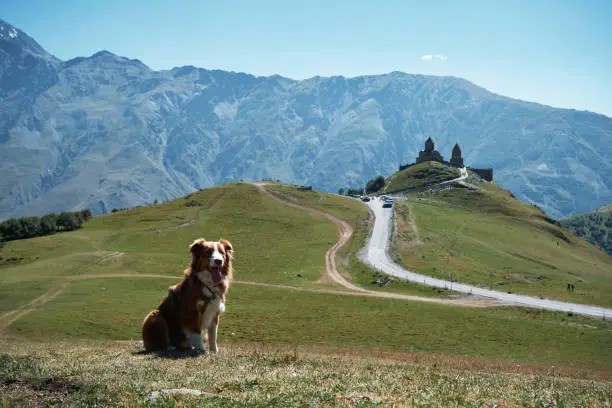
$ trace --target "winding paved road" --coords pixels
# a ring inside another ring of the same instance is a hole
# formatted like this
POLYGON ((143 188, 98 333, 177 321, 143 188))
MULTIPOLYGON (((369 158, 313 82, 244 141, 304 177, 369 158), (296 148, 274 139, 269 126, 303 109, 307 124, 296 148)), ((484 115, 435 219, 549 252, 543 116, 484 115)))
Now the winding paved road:
MULTIPOLYGON (((442 288, 451 288, 455 291, 494 299, 508 303, 522 306, 567 312, 596 317, 612 318, 612 309, 606 308, 538 298, 524 295, 510 294, 469 285, 435 278, 409 271, 393 262, 388 255, 388 249, 393 210, 392 208, 382 208, 382 200, 377 198, 370 201, 368 205, 374 214, 375 221, 371 237, 361 257, 363 261, 386 274, 431 286, 442 288)), ((455 180, 462 180, 468 175, 462 171, 462 176, 455 180)))
MULTIPOLYGON (((489 299, 464 297, 459 299, 441 299, 430 297, 431 298, 395 293, 367 290, 356 285, 346 279, 337 269, 335 258, 337 250, 345 244, 350 238, 352 234, 352 229, 350 225, 344 221, 330 214, 315 208, 289 201, 288 198, 265 187, 265 183, 254 183, 260 190, 269 195, 269 197, 286 205, 291 207, 323 216, 327 218, 336 224, 339 236, 338 241, 325 253, 325 259, 326 273, 332 281, 352 291, 352 292, 340 291, 332 291, 335 293, 349 295, 369 296, 373 297, 388 298, 447 304, 458 306, 473 307, 485 307, 502 306, 503 304, 489 299)), ((311 289, 292 287, 287 287, 302 290, 312 290, 322 292, 331 292, 325 289, 311 289)), ((247 282, 250 284, 259 284, 252 282, 247 282)))

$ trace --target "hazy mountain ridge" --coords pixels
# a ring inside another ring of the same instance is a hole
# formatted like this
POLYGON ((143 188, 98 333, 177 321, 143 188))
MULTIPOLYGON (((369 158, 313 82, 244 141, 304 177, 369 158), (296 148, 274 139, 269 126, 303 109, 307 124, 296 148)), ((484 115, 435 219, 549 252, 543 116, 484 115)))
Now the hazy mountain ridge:
MULTIPOLYGON (((413 162, 428 135, 433 137, 440 152, 447 158, 455 141, 460 144, 467 165, 495 167, 495 180, 525 201, 536 203, 554 217, 587 212, 612 200, 612 119, 592 113, 552 108, 498 96, 460 78, 411 75, 398 72, 352 78, 318 77, 297 81, 278 76, 265 77, 185 66, 163 71, 152 71, 140 61, 121 57, 106 51, 62 62, 46 52, 34 41, 18 30, 17 38, 0 38, 0 196, 0 218, 90 207, 97 213, 176 197, 200 188, 235 180, 271 177, 333 191, 341 187, 361 185, 379 172, 387 176, 395 172, 400 163, 413 162)), ((13 28, 0 20, 0 27, 13 28)))

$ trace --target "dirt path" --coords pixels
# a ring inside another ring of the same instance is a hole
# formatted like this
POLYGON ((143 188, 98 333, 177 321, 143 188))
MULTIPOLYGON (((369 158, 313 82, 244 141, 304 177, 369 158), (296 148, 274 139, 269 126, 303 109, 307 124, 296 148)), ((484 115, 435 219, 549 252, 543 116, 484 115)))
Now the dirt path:
POLYGON ((120 252, 112 252, 107 254, 106 254, 95 262, 96 263, 101 263, 117 257, 123 256, 126 253, 120 252))
POLYGON ((162 228, 157 230, 158 233, 164 230, 166 230, 182 228, 189 226, 190 226, 196 223, 196 218, 194 218, 187 222, 186 222, 176 225, 174 225, 162 228))
POLYGON ((46 303, 54 299, 63 292, 70 282, 65 282, 58 287, 53 288, 44 294, 18 309, 12 311, 4 314, 0 319, 0 336, 2 335, 4 330, 19 319, 42 306, 46 303))
MULTIPOLYGON (((352 229, 350 225, 344 221, 332 215, 311 207, 295 203, 287 200, 280 195, 265 188, 265 184, 261 183, 253 183, 260 189, 273 199, 285 205, 325 217, 332 221, 337 226, 339 234, 339 239, 325 254, 326 273, 330 277, 332 281, 354 292, 339 291, 320 289, 312 289, 312 291, 350 295, 354 295, 419 301, 471 307, 482 307, 503 306, 506 304, 494 300, 468 297, 454 300, 422 297, 396 293, 372 291, 357 286, 344 278, 337 269, 335 261, 335 256, 337 252, 350 238, 352 234, 352 229)), ((297 290, 303 289, 291 286, 286 287, 297 290)), ((259 284, 254 281, 249 284, 259 284)), ((304 290, 310 290, 305 287, 304 290)))
MULTIPOLYGON (((418 301, 468 307, 483 307, 504 306, 502 302, 486 299, 463 298, 454 300, 422 297, 395 293, 373 291, 361 288, 350 282, 338 271, 335 261, 336 253, 352 236, 352 227, 344 221, 326 212, 310 207, 292 202, 276 193, 266 189, 263 183, 253 183, 272 199, 288 206, 322 216, 333 222, 338 230, 338 241, 325 252, 325 276, 324 283, 333 282, 349 290, 326 289, 247 281, 234 281, 233 284, 280 288, 298 291, 333 294, 348 296, 360 296, 395 299, 418 301)), ((54 299, 62 293, 72 281, 108 278, 158 278, 180 280, 181 276, 177 276, 154 274, 129 274, 86 274, 74 276, 65 276, 60 284, 55 286, 41 296, 14 310, 4 313, 0 318, 0 336, 7 327, 16 321, 54 299)), ((100 263, 125 255, 121 252, 109 252, 100 257, 94 264, 100 263)))
POLYGON ((332 281, 350 290, 362 292, 366 292, 366 290, 359 287, 346 280, 338 271, 335 262, 335 256, 338 250, 351 238, 353 230, 351 226, 344 221, 330 214, 317 209, 289 201, 273 191, 266 189, 264 185, 258 183, 255 185, 268 195, 272 199, 288 206, 325 217, 334 223, 337 227, 339 236, 338 241, 325 253, 325 261, 326 273, 332 281))
MULTIPOLYGON (((348 296, 356 296, 377 297, 424 301, 428 302, 452 304, 461 306, 480 307, 488 307, 494 305, 494 302, 480 301, 469 302, 465 300, 447 300, 406 295, 391 293, 370 291, 360 288, 356 291, 352 291, 320 288, 288 285, 250 281, 242 281, 238 280, 231 283, 234 285, 247 285, 276 288, 288 289, 298 291, 343 295, 348 296)), ((65 277, 67 280, 72 281, 109 278, 156 278, 180 280, 181 276, 150 274, 98 274, 94 275, 86 275, 65 277)))
MULTIPOLYGON (((231 284, 259 286, 265 287, 286 289, 305 292, 331 294, 347 296, 359 296, 383 298, 389 298, 448 304, 467 307, 483 307, 500 306, 499 303, 483 300, 445 300, 441 299, 420 297, 393 293, 379 292, 366 290, 349 283, 348 288, 352 291, 297 286, 249 281, 235 281, 231 284)), ((56 286, 37 298, 18 309, 6 313, 0 317, 0 335, 2 335, 3 331, 12 324, 24 316, 42 307, 48 302, 53 300, 63 292, 71 282, 84 280, 114 278, 147 278, 180 280, 182 276, 178 276, 155 274, 126 274, 96 274, 72 276, 65 276, 63 282, 58 286, 56 286)), ((332 255, 331 248, 326 255, 326 259, 333 263, 333 255, 336 255, 334 250, 332 255)), ((337 246, 336 250, 341 246, 337 246)))

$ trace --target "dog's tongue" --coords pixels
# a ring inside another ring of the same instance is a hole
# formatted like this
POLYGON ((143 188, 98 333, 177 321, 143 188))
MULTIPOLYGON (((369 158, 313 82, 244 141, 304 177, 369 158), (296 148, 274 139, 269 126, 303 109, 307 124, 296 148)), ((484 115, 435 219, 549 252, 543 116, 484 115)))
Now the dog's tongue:
POLYGON ((221 269, 217 267, 212 269, 211 273, 213 281, 215 284, 219 284, 221 282, 222 278, 221 273, 221 269))

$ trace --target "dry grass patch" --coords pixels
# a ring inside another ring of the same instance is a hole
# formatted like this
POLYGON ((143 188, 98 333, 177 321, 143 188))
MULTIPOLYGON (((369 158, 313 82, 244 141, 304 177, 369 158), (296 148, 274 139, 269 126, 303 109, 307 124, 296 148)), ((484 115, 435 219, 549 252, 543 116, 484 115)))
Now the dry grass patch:
POLYGON ((510 372, 470 367, 456 368, 448 363, 449 359, 423 356, 422 361, 410 361, 417 356, 405 355, 406 361, 397 355, 369 356, 365 354, 321 352, 314 349, 296 349, 234 344, 215 356, 161 358, 157 356, 138 354, 132 342, 107 343, 20 344, 2 345, 5 352, 0 358, 0 388, 3 406, 158 406, 163 407, 186 406, 257 407, 274 406, 484 406, 607 406, 611 403, 612 383, 595 379, 583 380, 542 372, 510 372), (190 394, 158 395, 159 390, 181 389, 196 390, 190 394))

